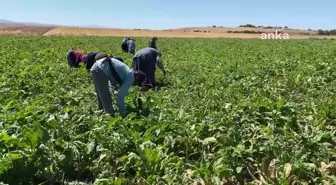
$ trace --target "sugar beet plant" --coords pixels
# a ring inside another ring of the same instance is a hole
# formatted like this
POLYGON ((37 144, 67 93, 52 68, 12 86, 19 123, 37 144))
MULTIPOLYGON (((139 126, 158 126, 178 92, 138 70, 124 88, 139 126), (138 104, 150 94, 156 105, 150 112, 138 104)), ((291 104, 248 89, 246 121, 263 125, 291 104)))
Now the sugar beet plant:
MULTIPOLYGON (((68 68, 65 54, 71 47, 87 51, 100 51, 123 57, 130 67, 132 60, 131 56, 121 52, 120 43, 123 38, 99 37, 73 37, 1 36, 0 42, 0 182, 13 185, 34 184, 137 184, 141 185, 150 184, 207 184, 335 184, 336 156, 335 144, 336 104, 336 42, 331 40, 270 40, 218 39, 160 39, 158 45, 163 54, 164 63, 169 72, 165 79, 158 69, 157 77, 162 86, 158 89, 144 92, 135 86, 131 89, 126 99, 128 116, 122 119, 117 113, 113 116, 105 115, 97 110, 96 97, 91 77, 83 68, 73 70, 68 68)), ((137 49, 148 46, 148 38, 137 38, 137 49)))

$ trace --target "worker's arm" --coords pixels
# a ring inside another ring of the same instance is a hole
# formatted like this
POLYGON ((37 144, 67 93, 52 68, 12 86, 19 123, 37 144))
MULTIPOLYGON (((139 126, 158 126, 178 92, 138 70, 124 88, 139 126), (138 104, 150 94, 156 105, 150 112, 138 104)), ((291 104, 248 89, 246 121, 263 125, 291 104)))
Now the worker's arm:
POLYGON ((164 68, 162 59, 160 55, 158 55, 156 59, 158 67, 161 69, 164 74, 165 76, 166 74, 166 70, 164 68))
POLYGON ((121 86, 118 92, 117 97, 117 103, 119 110, 121 116, 124 117, 125 115, 125 100, 124 102, 125 97, 127 94, 134 81, 134 77, 133 72, 130 72, 126 79, 121 86))

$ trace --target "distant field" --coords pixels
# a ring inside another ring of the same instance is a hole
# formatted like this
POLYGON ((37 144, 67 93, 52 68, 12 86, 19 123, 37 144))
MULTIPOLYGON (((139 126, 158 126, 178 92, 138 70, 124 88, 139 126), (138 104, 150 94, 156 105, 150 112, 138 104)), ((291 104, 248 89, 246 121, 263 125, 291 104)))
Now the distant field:
POLYGON ((42 35, 51 30, 55 28, 53 27, 37 27, 31 26, 0 26, 0 34, 6 34, 23 35, 42 35))
MULTIPOLYGON (((90 36, 125 36, 125 35, 133 37, 154 37, 152 36, 171 38, 171 37, 192 38, 236 38, 260 38, 260 33, 228 33, 228 31, 242 31, 246 30, 251 31, 269 33, 275 33, 275 30, 271 29, 257 28, 230 28, 220 27, 218 28, 206 27, 184 28, 167 30, 163 31, 147 30, 116 29, 92 28, 61 27, 48 27, 26 26, 0 26, 0 35, 6 35, 4 34, 15 35, 44 35, 46 36, 57 35, 90 36)), ((289 29, 283 30, 277 30, 289 34, 290 39, 298 39, 321 38, 336 38, 336 36, 316 36, 314 31, 303 30, 289 29)))

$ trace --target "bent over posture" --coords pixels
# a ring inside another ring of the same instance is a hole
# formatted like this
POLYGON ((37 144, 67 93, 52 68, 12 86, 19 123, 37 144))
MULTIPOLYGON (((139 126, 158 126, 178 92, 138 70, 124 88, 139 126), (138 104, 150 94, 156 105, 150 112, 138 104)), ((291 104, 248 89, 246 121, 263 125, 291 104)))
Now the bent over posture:
POLYGON ((135 40, 128 37, 125 37, 123 41, 122 42, 122 49, 124 52, 131 53, 133 56, 135 52, 135 40))
POLYGON ((166 71, 164 68, 161 57, 161 53, 157 50, 149 47, 142 49, 135 53, 133 57, 133 69, 136 71, 140 70, 141 71, 145 73, 147 78, 149 81, 150 86, 154 86, 155 84, 155 77, 156 65, 161 69, 164 74, 165 75, 166 75, 166 71))
MULTIPOLYGON (((99 53, 101 52, 93 51, 91 52, 90 52, 82 57, 83 59, 83 63, 87 64, 86 65, 87 72, 88 70, 89 72, 91 68, 96 61, 95 58, 95 56, 99 53)), ((120 57, 115 56, 111 57, 114 58, 122 62, 124 62, 124 60, 120 57)))
POLYGON ((88 70, 89 72, 91 68, 95 62, 95 56, 100 52, 95 51, 91 51, 93 52, 90 52, 82 57, 83 59, 83 61, 86 65, 87 72, 88 70))
POLYGON ((68 65, 72 68, 78 68, 81 61, 82 63, 83 59, 83 58, 86 54, 84 52, 77 50, 71 50, 67 53, 67 57, 68 65))
POLYGON ((116 95, 117 99, 117 103, 119 110, 121 116, 125 116, 125 104, 124 99, 133 83, 134 83, 134 74, 132 70, 125 64, 118 60, 107 55, 103 53, 98 53, 95 57, 95 61, 96 61, 93 65, 90 70, 98 97, 98 108, 109 114, 113 114, 114 110, 113 110, 111 94, 110 94, 108 82, 110 81, 110 83, 113 89, 117 89, 117 85, 121 86, 120 87, 116 95))

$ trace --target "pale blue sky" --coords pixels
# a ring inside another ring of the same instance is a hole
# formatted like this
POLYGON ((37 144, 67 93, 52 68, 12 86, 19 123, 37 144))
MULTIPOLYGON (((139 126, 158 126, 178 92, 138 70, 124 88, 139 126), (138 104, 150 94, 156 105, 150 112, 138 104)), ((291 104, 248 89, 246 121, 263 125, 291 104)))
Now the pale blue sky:
POLYGON ((249 23, 257 25, 278 26, 287 26, 296 28, 327 29, 332 29, 336 28, 336 0, 325 0, 321 1, 299 0, 234 0, 227 1, 221 0, 167 0, 163 1, 145 0, 98 0, 94 1, 74 0, 0 0, 0 19, 16 21, 45 23, 78 26, 97 26, 121 28, 139 28, 158 29, 175 28, 197 26, 208 26, 215 25, 235 27, 240 25, 249 23))

